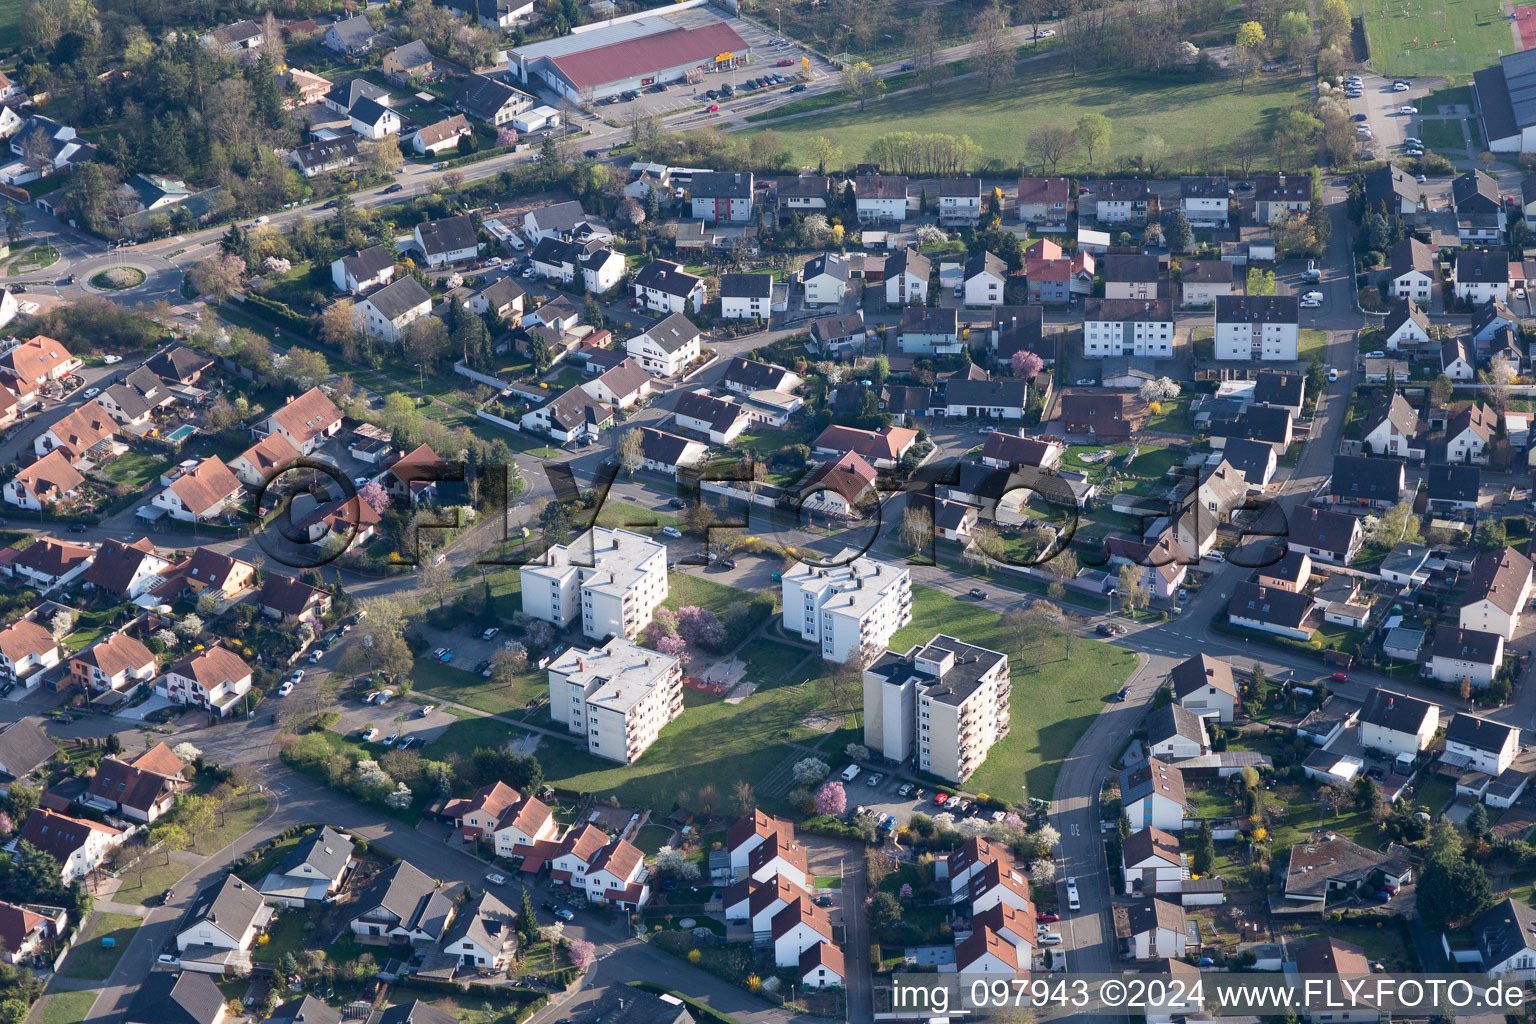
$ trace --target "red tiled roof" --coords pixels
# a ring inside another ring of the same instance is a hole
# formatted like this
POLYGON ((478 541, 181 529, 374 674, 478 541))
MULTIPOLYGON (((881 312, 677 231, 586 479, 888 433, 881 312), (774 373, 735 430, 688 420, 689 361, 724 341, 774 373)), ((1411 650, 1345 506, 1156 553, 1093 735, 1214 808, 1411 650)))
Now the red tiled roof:
POLYGON ((719 54, 750 49, 745 40, 727 24, 718 23, 692 29, 678 28, 548 59, 578 89, 633 77, 643 77, 662 69, 711 60, 719 54))

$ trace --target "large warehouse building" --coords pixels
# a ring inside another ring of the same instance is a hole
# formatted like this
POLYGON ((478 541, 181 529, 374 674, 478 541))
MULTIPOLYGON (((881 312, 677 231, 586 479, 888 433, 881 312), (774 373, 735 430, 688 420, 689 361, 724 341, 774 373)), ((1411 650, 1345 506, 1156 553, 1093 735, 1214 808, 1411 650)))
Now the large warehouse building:
POLYGON ((509 50, 509 71, 531 85, 535 78, 557 93, 579 103, 588 91, 594 100, 658 83, 686 80, 707 70, 727 67, 745 62, 750 47, 729 24, 717 23, 686 29, 662 17, 646 17, 509 50))
POLYGON ((1502 57, 1501 63, 1474 73, 1474 83, 1485 136, 1490 151, 1498 153, 1517 153, 1536 152, 1536 50, 1527 50, 1502 57))

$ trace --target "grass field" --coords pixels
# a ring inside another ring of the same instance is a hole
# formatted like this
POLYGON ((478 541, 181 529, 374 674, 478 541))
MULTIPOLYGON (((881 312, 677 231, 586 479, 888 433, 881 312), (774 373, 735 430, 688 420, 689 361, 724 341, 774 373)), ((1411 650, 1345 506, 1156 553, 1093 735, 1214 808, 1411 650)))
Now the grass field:
POLYGON ((142 873, 136 868, 124 873, 119 887, 112 897, 114 901, 121 903, 145 905, 158 899, 161 894, 181 879, 191 868, 173 859, 167 864, 161 854, 152 853, 147 856, 147 862, 142 873))
POLYGON ((1328 338, 1326 331, 1314 328, 1304 328, 1299 331, 1299 357, 1303 362, 1322 361, 1326 359, 1328 338))
POLYGON ((1074 637, 1069 654, 1056 639, 1024 652, 1020 646, 1021 638, 1004 630, 1001 616, 970 601, 926 587, 913 586, 913 623, 894 636, 889 647, 901 651, 943 632, 1009 655, 1012 684, 1010 733, 992 748, 984 764, 965 785, 969 791, 990 793, 1010 802, 1020 799, 1020 783, 1027 783, 1029 796, 1050 798, 1062 762, 1108 699, 1135 668, 1135 657, 1122 648, 1074 637))
POLYGON ((147 452, 129 451, 109 462, 102 471, 115 483, 123 485, 135 491, 143 491, 155 482, 162 471, 171 465, 171 460, 147 452))
POLYGON ((126 950, 142 922, 140 918, 131 915, 102 912, 95 915, 86 935, 69 954, 61 970, 62 977, 99 981, 107 979, 126 950), (102 938, 113 938, 115 946, 109 949, 101 947, 102 938))
POLYGON ((1419 126, 1419 136, 1430 149, 1455 155, 1463 151, 1466 144, 1462 129, 1463 122, 1459 120, 1423 120, 1419 126))
POLYGON ((1421 75, 1469 77, 1473 72, 1497 62, 1500 56, 1518 49, 1511 27, 1497 0, 1361 0, 1354 6, 1361 15, 1370 39, 1373 70, 1386 75, 1421 75))
MULTIPOLYGON (((86 1019, 99 993, 97 990, 59 991, 48 995, 34 1019, 40 1024, 78 1024, 86 1019)), ((11 5, 7 4, 5 9, 9 10, 11 5)))
MULTIPOLYGON (((983 82, 971 78, 945 87, 892 97, 870 105, 864 112, 851 109, 769 126, 781 136, 796 163, 812 163, 807 143, 819 134, 834 138, 843 146, 843 162, 849 166, 863 159, 871 140, 883 134, 900 131, 965 134, 982 147, 984 158, 997 158, 1011 164, 1019 158, 1029 134, 1042 123, 1074 126, 1085 113, 1100 113, 1112 120, 1113 132, 1107 151, 1094 153, 1094 167, 1106 173, 1119 157, 1136 154, 1149 134, 1158 136, 1173 150, 1186 143, 1207 149, 1222 146, 1251 125, 1267 130, 1284 111, 1303 98, 1302 80, 1295 76, 1258 76, 1241 92, 1235 82, 1222 78, 1197 83, 1174 83, 1108 71, 1080 70, 1074 78, 1064 60, 1051 59, 1032 66, 1011 84, 988 93, 983 82)), ((1089 169, 1085 154, 1059 165, 1055 173, 1064 174, 1089 169)))

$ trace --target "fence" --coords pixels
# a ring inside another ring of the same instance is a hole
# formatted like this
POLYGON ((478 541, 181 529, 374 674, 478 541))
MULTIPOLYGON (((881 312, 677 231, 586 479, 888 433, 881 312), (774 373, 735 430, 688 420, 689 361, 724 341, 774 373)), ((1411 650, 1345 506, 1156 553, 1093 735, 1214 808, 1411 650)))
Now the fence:
POLYGON ((513 384, 493 376, 481 373, 466 366, 461 362, 454 364, 453 369, 455 373, 466 377, 476 382, 490 386, 501 391, 513 386, 513 384))
POLYGON ((476 410, 476 416, 491 423, 508 430, 520 433, 523 432, 520 424, 503 418, 487 412, 483 410, 476 410))

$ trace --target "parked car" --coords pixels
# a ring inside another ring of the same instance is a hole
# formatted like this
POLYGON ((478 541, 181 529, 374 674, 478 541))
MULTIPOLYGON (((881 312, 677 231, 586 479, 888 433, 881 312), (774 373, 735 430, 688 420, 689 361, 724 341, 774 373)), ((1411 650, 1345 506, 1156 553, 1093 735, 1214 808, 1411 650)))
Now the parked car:
POLYGON ((485 876, 486 880, 496 885, 503 885, 507 882, 505 876, 495 872, 491 872, 485 876))
POLYGON ((791 93, 798 93, 806 90, 805 84, 800 83, 791 87, 789 91, 791 93))
POLYGON ((1410 87, 1409 83, 1400 80, 1395 82, 1394 83, 1392 88, 1394 92, 1404 92, 1409 91, 1410 87))
POLYGON ((1368 120, 1368 115, 1363 113, 1358 113, 1351 116, 1351 120, 1357 122, 1364 122, 1368 120))
POLYGON ((912 793, 914 786, 912 783, 904 783, 897 791, 899 796, 905 797, 912 793))
POLYGON ((1037 922, 1053 923, 1060 921, 1060 915, 1053 912, 1041 912, 1037 914, 1037 922))
POLYGON ((1399 114, 1404 115, 1413 115, 1419 112, 1417 108, 1411 105, 1404 105, 1399 108, 1399 114))
POLYGON ((932 803, 936 806, 943 806, 949 799, 949 794, 943 792, 939 792, 934 795, 932 803))
POLYGON ((883 781, 884 777, 883 773, 876 772, 869 775, 866 780, 866 785, 872 788, 877 786, 883 781))
POLYGON ((435 704, 429 704, 421 705, 419 712, 419 716, 424 718, 425 717, 435 710, 435 704))
POLYGON ((972 588, 967 592, 971 598, 978 600, 985 600, 988 594, 983 590, 979 588, 972 588))
POLYGON ((390 733, 383 741, 383 746, 388 747, 393 747, 399 735, 398 733, 390 733))
POLYGON ((480 639, 488 641, 494 639, 499 632, 499 628, 495 627, 490 627, 481 632, 480 639))
POLYGON ((1114 698, 1115 702, 1124 702, 1128 699, 1129 693, 1129 687, 1122 687, 1116 694, 1114 698))
POLYGON ((382 190, 381 194, 395 194, 404 190, 404 185, 397 182, 389 186, 382 190))
POLYGON ((824 908, 832 906, 833 900, 831 896, 825 894, 814 897, 812 902, 816 905, 824 908))
POLYGON ((96 397, 100 392, 99 388, 92 387, 87 389, 83 393, 84 397, 88 399, 96 397))
POLYGON ((371 726, 361 734, 361 739, 365 742, 371 742, 378 736, 379 732, 377 728, 371 726))
POLYGON ((291 693, 294 687, 292 681, 284 681, 278 689, 278 696, 285 697, 291 693))
POLYGON ((714 113, 720 111, 720 107, 718 103, 714 103, 709 105, 706 109, 706 112, 710 113, 714 113))
POLYGON ((1108 623, 1100 623, 1095 627, 1095 631, 1098 635, 1107 637, 1114 635, 1113 627, 1108 623))

